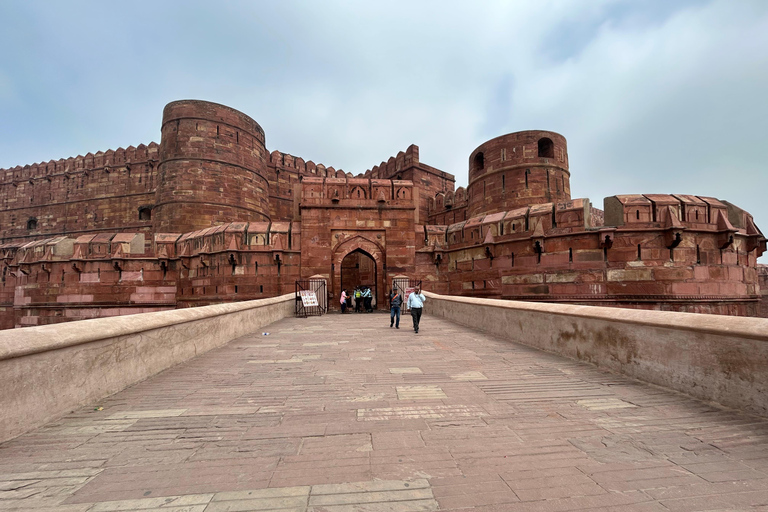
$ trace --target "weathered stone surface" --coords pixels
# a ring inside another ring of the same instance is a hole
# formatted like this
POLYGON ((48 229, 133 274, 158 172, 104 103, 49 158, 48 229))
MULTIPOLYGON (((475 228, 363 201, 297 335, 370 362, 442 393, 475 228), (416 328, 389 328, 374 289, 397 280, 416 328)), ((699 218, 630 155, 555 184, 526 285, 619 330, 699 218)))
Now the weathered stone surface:
POLYGON ((264 130, 250 117, 229 107, 204 101, 181 100, 165 106, 159 143, 0 170, 0 329, 31 326, 273 297, 294 291, 296 281, 316 274, 326 278, 330 308, 338 308, 341 289, 364 285, 372 286, 374 308, 385 309, 394 275, 404 275, 423 282, 426 289, 442 294, 749 316, 768 315, 756 263, 767 243, 748 211, 707 196, 656 194, 614 196, 605 199, 606 216, 586 198, 571 198, 567 142, 562 135, 547 131, 522 131, 483 142, 469 157, 469 187, 455 189, 455 177, 421 162, 418 146, 413 145, 357 176, 266 147, 264 130))
MULTIPOLYGON (((512 339, 482 333, 431 315, 424 316, 420 333, 389 329, 386 315, 329 315, 307 319, 284 319, 199 356, 0 445, 0 510, 53 510, 61 512, 279 510, 318 511, 547 510, 744 510, 762 506, 768 484, 767 420, 716 407, 587 364, 530 348, 512 339), (439 387, 445 396, 435 400, 404 400, 397 395, 402 387, 439 387), (251 359, 289 360, 310 355, 303 364, 251 365, 251 359), (486 377, 477 381, 452 378, 469 371, 486 377), (422 373, 389 371, 417 367, 422 373), (190 414, 208 409, 209 415, 190 414)), ((551 306, 533 305, 526 317, 535 325, 535 311, 551 306)), ((430 296, 427 307, 438 311, 438 299, 430 296)))

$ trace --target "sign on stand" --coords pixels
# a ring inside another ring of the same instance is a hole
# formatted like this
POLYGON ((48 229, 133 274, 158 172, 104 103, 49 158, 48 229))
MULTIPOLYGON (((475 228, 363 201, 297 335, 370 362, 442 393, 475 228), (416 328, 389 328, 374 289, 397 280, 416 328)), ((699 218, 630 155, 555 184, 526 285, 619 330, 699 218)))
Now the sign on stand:
POLYGON ((300 295, 302 303, 304 307, 315 307, 319 306, 317 297, 315 291, 311 290, 300 290, 300 295))

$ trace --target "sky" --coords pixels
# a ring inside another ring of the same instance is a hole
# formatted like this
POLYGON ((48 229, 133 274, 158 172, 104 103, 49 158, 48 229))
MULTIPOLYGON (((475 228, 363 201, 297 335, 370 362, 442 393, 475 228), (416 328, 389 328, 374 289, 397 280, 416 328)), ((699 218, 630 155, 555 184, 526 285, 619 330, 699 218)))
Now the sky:
POLYGON ((417 143, 421 161, 457 176, 457 186, 466 185, 469 154, 484 141, 506 133, 532 129, 552 130, 567 137, 573 197, 587 197, 600 209, 606 196, 635 193, 677 193, 712 196, 727 200, 751 212, 764 233, 768 233, 768 95, 768 2, 761 0, 569 0, 364 2, 360 1, 76 1, 0 0, 0 169, 159 140, 163 105, 177 99, 201 99, 225 104, 252 116, 266 131, 267 146, 357 175, 417 143))

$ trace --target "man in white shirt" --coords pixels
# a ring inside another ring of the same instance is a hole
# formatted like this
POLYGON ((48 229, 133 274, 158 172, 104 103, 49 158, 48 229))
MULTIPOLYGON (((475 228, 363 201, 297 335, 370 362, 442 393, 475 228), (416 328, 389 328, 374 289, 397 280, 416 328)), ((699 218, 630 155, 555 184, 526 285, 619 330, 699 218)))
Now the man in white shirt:
POLYGON ((419 324, 422 313, 423 307, 426 297, 421 292, 420 287, 415 290, 409 295, 407 305, 410 310, 413 321, 414 332, 419 333, 419 324))

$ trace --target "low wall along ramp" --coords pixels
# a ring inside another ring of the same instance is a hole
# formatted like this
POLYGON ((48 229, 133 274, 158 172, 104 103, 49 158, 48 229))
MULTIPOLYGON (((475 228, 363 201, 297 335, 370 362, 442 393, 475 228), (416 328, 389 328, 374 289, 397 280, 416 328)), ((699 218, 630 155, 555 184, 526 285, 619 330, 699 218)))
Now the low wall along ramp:
POLYGON ((425 292, 428 297, 425 312, 523 344, 599 366, 643 381, 679 391, 699 399, 768 417, 768 319, 557 304, 524 302, 445 296, 425 292))
POLYGON ((0 331, 0 443, 63 415, 83 404, 92 403, 169 368, 292 314, 294 310, 294 293, 274 298, 117 317, 86 320, 69 323, 0 331))

